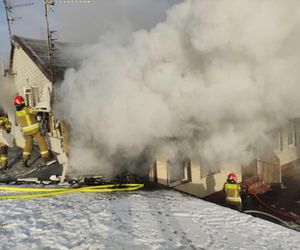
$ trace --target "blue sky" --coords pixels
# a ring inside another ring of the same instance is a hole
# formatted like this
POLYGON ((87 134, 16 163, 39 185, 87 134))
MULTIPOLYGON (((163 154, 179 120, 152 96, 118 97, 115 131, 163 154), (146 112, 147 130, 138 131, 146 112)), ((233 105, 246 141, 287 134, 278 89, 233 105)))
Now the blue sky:
POLYGON ((0 62, 2 62, 5 56, 6 57, 7 57, 9 52, 8 53, 9 47, 9 42, 8 31, 6 23, 5 13, 2 0, 1 2, 0 0, 0 62))
MULTIPOLYGON (((165 20, 166 10, 182 0, 95 0, 90 4, 56 4, 54 8, 54 12, 49 12, 51 28, 57 31, 57 38, 60 40, 76 42, 92 42, 97 41, 100 35, 109 29, 127 24, 134 30, 145 28, 147 29, 153 27, 156 23, 165 20)), ((7 0, 13 3, 35 2, 33 6, 18 8, 14 8, 13 17, 22 17, 18 20, 12 25, 12 33, 17 35, 22 36, 40 39, 45 39, 46 35, 43 0, 27 0, 22 1, 12 0, 7 0)), ((0 0, 0 63, 4 62, 8 63, 10 48, 5 12, 2 0, 0 0)))

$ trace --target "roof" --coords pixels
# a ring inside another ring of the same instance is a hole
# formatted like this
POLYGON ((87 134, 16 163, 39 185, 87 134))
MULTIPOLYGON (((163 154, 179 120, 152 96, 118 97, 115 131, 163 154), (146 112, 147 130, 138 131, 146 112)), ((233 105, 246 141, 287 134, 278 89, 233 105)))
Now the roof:
MULTIPOLYGON (((264 220, 223 207, 171 190, 154 190, 149 189, 132 192, 112 193, 78 193, 38 199, 5 201, 1 201, 0 212, 5 220, 2 224, 0 239, 2 249, 88 249, 128 249, 132 250, 147 249, 244 249, 252 250, 257 249, 277 250, 294 249, 299 249, 300 241, 299 232, 281 226, 264 220)), ((10 195, 6 193, 1 195, 10 195)))
MULTIPOLYGON (((13 58, 14 48, 17 43, 27 54, 49 80, 51 81, 51 74, 49 70, 48 55, 48 46, 46 40, 41 40, 16 36, 12 36, 12 42, 13 46, 12 48, 11 59, 13 58)), ((53 61, 54 65, 55 77, 56 80, 63 80, 63 75, 66 69, 72 67, 72 61, 67 55, 66 50, 71 47, 71 43, 55 42, 55 47, 53 61)))

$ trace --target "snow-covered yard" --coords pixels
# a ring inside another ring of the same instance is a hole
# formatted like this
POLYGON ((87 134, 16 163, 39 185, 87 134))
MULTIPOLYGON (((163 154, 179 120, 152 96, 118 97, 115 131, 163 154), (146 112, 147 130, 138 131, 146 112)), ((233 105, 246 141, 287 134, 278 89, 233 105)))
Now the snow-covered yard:
POLYGON ((25 200, 1 200, 0 230, 1 249, 252 249, 299 249, 300 243, 300 233, 266 221, 206 202, 202 200, 173 191, 165 190, 139 191, 127 193, 107 193, 103 194, 87 193, 64 195, 54 197, 25 200))

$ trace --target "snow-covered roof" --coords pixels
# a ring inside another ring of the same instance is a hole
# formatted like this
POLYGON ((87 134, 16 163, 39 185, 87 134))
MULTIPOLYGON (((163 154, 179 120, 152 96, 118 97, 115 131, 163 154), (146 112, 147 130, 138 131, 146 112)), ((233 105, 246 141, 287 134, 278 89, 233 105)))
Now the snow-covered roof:
POLYGON ((57 197, 25 200, 2 200, 0 209, 1 217, 1 248, 6 249, 165 249, 271 249, 299 249, 300 243, 300 237, 299 232, 244 214, 175 191, 165 190, 139 191, 129 193, 83 194, 62 195, 57 197))

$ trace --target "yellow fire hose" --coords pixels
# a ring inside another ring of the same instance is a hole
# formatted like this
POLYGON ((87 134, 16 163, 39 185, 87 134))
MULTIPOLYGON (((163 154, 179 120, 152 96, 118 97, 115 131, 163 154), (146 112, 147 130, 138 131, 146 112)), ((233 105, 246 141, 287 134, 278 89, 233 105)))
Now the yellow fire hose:
POLYGON ((115 192, 126 191, 134 191, 142 188, 145 184, 108 184, 110 185, 105 185, 91 186, 75 188, 46 188, 48 187, 42 188, 22 187, 0 186, 0 191, 21 192, 30 193, 28 194, 5 195, 0 195, 0 200, 7 199, 25 199, 34 198, 47 197, 59 195, 63 194, 78 193, 86 192, 101 193, 115 192), (37 194, 30 194, 32 193, 39 193, 37 194))

